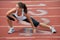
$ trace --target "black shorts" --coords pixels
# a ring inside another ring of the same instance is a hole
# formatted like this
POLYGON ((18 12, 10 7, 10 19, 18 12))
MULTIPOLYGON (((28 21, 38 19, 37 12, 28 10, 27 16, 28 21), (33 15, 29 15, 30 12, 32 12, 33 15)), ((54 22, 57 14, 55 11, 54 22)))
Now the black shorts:
MULTIPOLYGON (((9 16, 6 17, 10 20, 15 21, 15 19, 9 16)), ((12 14, 12 16, 16 18, 16 16, 12 14)))
MULTIPOLYGON (((36 28, 39 24, 40 23, 31 17, 33 23, 36 28)), ((16 21, 14 19, 8 16, 7 17, 8 19, 14 21, 16 21)), ((27 19, 22 20, 25 21, 29 23, 31 22, 27 19)), ((12 16, 16 18, 15 14, 14 16, 13 14, 12 16)))
MULTIPOLYGON (((40 23, 31 17, 33 23, 36 28, 39 24, 40 23)), ((31 22, 27 19, 22 20, 25 21, 29 23, 31 22)))

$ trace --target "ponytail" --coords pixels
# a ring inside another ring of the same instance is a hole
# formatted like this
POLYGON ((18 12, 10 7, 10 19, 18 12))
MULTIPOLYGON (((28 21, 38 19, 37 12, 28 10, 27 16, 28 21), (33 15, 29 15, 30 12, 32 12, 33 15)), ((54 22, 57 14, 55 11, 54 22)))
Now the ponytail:
POLYGON ((19 8, 20 8, 24 9, 24 13, 27 13, 27 9, 26 4, 25 4, 21 2, 18 3, 19 8))

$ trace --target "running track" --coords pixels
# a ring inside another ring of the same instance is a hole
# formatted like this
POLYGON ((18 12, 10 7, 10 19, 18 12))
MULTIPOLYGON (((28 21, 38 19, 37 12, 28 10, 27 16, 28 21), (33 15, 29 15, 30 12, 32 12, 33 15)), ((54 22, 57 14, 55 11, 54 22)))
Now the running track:
MULTIPOLYGON (((35 34, 31 36, 27 37, 28 36, 22 36, 18 34, 21 32, 23 32, 23 27, 32 27, 29 25, 25 25, 19 24, 15 22, 13 22, 13 24, 15 28, 16 32, 12 34, 7 34, 8 28, 9 28, 6 20, 6 12, 12 8, 14 8, 16 3, 20 1, 19 0, 18 1, 14 0, 16 1, 12 0, 14 1, 5 0, 1 0, 0 3, 0 40, 60 40, 60 29, 59 31, 60 27, 60 0, 52 0, 46 1, 48 0, 43 1, 45 0, 35 1, 37 0, 33 1, 35 0, 29 1, 31 0, 27 1, 23 1, 25 0, 21 1, 21 2, 25 3, 27 5, 28 9, 28 14, 29 14, 38 21, 41 22, 46 23, 47 22, 48 25, 53 25, 57 31, 57 33, 53 34, 38 34, 40 33, 36 34, 35 34), (46 20, 47 21, 45 21, 45 20, 46 20)), ((41 29, 44 30, 48 30, 49 32, 49 29, 47 28, 42 28, 38 27, 41 31, 41 29)))

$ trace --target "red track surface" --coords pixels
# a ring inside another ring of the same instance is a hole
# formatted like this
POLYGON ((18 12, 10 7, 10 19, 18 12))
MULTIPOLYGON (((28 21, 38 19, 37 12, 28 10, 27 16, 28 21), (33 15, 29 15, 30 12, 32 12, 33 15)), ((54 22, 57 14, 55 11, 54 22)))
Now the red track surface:
MULTIPOLYGON (((48 0, 50 1, 45 0, 35 1, 34 0, 30 1, 31 0, 27 1, 22 1, 20 2, 26 3, 27 7, 28 7, 28 11, 31 11, 36 14, 37 14, 41 13, 35 10, 44 10, 48 12, 48 14, 42 16, 40 15, 41 16, 33 15, 32 14, 28 12, 30 15, 34 17, 37 21, 42 22, 44 22, 40 19, 43 18, 48 18, 46 19, 50 20, 49 25, 52 25, 56 28, 57 32, 58 33, 52 34, 35 34, 31 36, 27 37, 28 36, 22 36, 18 34, 22 32, 23 32, 23 28, 22 27, 32 27, 28 25, 29 26, 26 25, 18 24, 15 22, 14 21, 13 25, 16 26, 18 27, 16 27, 15 28, 16 32, 15 30, 15 33, 11 34, 7 34, 8 29, 8 25, 6 19, 5 15, 6 17, 6 12, 12 8, 14 8, 16 4, 18 1, 13 1, 15 0, 12 1, 10 1, 8 0, 9 1, 5 0, 5 1, 1 0, 0 3, 0 40, 60 40, 60 29, 59 31, 60 27, 60 18, 59 20, 60 16, 60 1, 58 0, 48 0), (42 3, 47 5, 45 6, 40 6, 42 5, 38 6, 40 4, 43 4, 42 3), (19 26, 20 26, 19 28, 18 26, 19 26), (29 7, 29 5, 30 5, 30 6, 29 7), (34 6, 31 6, 32 5, 34 6)), ((50 30, 47 28, 40 28, 39 26, 39 29, 46 30, 50 30)))

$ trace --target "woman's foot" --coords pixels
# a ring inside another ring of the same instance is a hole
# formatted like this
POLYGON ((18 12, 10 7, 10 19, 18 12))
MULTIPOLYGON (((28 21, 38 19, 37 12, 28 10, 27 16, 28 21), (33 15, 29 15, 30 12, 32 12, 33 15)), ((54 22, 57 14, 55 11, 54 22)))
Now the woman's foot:
POLYGON ((11 33, 15 32, 14 28, 10 28, 8 32, 8 34, 12 34, 11 33))
POLYGON ((56 33, 56 31, 54 27, 52 27, 50 28, 52 33, 56 33))

